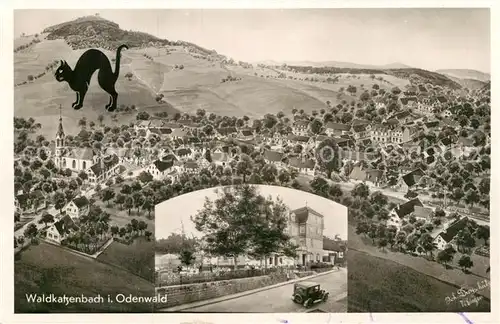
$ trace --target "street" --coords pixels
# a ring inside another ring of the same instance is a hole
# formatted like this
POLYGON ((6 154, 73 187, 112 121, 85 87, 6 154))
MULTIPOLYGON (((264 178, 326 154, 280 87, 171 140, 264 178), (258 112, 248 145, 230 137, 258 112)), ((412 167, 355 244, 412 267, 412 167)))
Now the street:
POLYGON ((291 299, 293 291, 293 283, 266 290, 249 295, 194 308, 186 309, 185 312, 228 312, 237 313, 260 312, 278 313, 295 312, 304 312, 319 309, 325 312, 347 312, 347 303, 340 303, 336 300, 347 298, 347 269, 342 268, 337 272, 321 275, 306 281, 313 281, 319 283, 321 287, 330 293, 329 298, 326 302, 320 302, 307 309, 301 305, 294 303, 291 299))

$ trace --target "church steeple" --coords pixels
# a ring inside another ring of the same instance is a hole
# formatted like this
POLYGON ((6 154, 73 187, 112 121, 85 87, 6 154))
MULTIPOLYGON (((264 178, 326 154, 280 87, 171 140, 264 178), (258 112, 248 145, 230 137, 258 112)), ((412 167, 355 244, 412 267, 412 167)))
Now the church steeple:
POLYGON ((62 109, 61 105, 59 106, 60 114, 58 130, 56 134, 56 138, 63 138, 65 136, 62 123, 62 109))

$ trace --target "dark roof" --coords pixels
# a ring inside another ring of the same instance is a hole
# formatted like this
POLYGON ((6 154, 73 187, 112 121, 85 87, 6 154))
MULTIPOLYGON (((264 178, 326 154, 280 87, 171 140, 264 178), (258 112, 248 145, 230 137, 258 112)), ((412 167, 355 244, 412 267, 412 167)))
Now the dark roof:
POLYGON ((410 187, 414 185, 419 181, 421 177, 425 175, 423 171, 420 169, 415 169, 402 177, 404 182, 410 187))
POLYGON ((412 116, 411 115, 411 114, 408 110, 404 110, 406 111, 403 111, 396 113, 393 117, 397 119, 402 119, 408 117, 412 116))
POLYGON ((288 136, 288 140, 302 142, 307 142, 309 141, 309 137, 305 136, 300 136, 291 134, 289 135, 288 136))
POLYGON ((446 97, 442 96, 438 96, 437 99, 440 103, 444 103, 448 101, 446 97))
POLYGON ((79 208, 85 207, 85 206, 89 205, 89 203, 88 199, 84 196, 81 196, 74 199, 73 198, 73 203, 79 208))
POLYGON ((345 242, 343 241, 338 241, 331 239, 327 237, 323 237, 323 250, 333 251, 340 252, 345 252, 346 248, 345 242))
POLYGON ((153 133, 160 135, 167 135, 172 133, 172 129, 171 128, 167 128, 161 127, 163 128, 157 128, 151 129, 149 130, 152 134, 153 133))
POLYGON ((119 159, 117 155, 113 154, 104 158, 100 159, 101 160, 90 167, 90 168, 95 175, 98 176, 115 166, 119 163, 119 159))
POLYGON ((300 223, 306 223, 308 219, 309 213, 314 214, 318 216, 323 217, 323 215, 315 211, 309 207, 304 207, 297 209, 290 211, 295 214, 296 218, 295 217, 295 222, 300 223))
POLYGON ((163 161, 176 161, 177 159, 175 155, 170 153, 167 154, 160 159, 163 161))
POLYGON ((185 169, 186 168, 191 169, 196 169, 198 168, 198 164, 196 162, 192 161, 189 161, 184 164, 185 169))
POLYGON ((296 127, 301 127, 305 128, 309 126, 309 121, 303 120, 296 120, 298 121, 294 122, 293 126, 296 127))
POLYGON ((62 235, 69 234, 71 230, 77 230, 78 228, 74 222, 69 215, 65 215, 62 219, 55 223, 54 224, 55 227, 59 234, 62 235))
POLYGON ((29 195, 27 194, 20 194, 16 196, 16 198, 20 205, 24 206, 27 202, 29 198, 29 195))
POLYGON ((352 124, 353 127, 357 125, 365 125, 370 124, 370 122, 366 120, 358 119, 354 119, 351 124, 352 124))
POLYGON ((186 155, 191 154, 191 150, 188 148, 180 148, 177 150, 177 154, 181 156, 182 156, 186 155))
POLYGON ((226 135, 234 133, 238 132, 236 131, 238 130, 234 127, 224 127, 217 129, 217 132, 222 135, 226 135))
POLYGON ((439 234, 444 240, 444 241, 448 243, 454 239, 457 234, 469 224, 469 219, 466 217, 464 217, 450 225, 447 229, 439 234))
POLYGON ((311 159, 304 159, 295 157, 291 157, 289 160, 289 164, 292 168, 293 167, 301 169, 303 168, 312 169, 315 167, 315 161, 311 159))
POLYGON ((419 206, 423 207, 423 206, 422 202, 417 198, 413 198, 415 199, 410 200, 405 203, 401 205, 395 210, 397 214, 400 218, 402 218, 407 215, 415 211, 414 210, 415 206, 419 206))
POLYGON ((331 129, 344 131, 348 131, 351 129, 351 125, 342 124, 340 123, 328 122, 325 126, 325 128, 331 129))
POLYGON ((425 123, 425 125, 427 128, 431 128, 439 126, 439 122, 440 124, 439 120, 434 120, 436 121, 430 121, 425 123))
POLYGON ((283 159, 284 153, 276 151, 268 150, 266 150, 264 154, 264 158, 270 161, 277 162, 281 161, 283 159))
POLYGON ((242 130, 241 133, 243 136, 252 136, 253 134, 253 132, 249 130, 242 130))
POLYGON ((174 163, 175 160, 171 159, 169 160, 157 160, 154 162, 153 163, 158 170, 158 171, 162 172, 172 167, 174 163))
POLYGON ((356 124, 358 125, 353 125, 352 130, 353 128, 353 131, 357 133, 360 132, 364 131, 366 130, 366 126, 368 125, 365 124, 356 124))
POLYGON ((57 130, 56 136, 64 136, 64 132, 62 122, 62 118, 60 118, 59 121, 58 132, 57 130))

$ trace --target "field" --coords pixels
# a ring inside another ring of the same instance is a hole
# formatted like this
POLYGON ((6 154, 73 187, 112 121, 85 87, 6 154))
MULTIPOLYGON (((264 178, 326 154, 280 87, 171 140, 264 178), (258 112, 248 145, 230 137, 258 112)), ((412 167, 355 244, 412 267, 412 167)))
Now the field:
POLYGON ((70 296, 95 296, 99 294, 105 298, 109 293, 112 297, 118 293, 136 296, 151 296, 154 292, 154 286, 150 282, 122 269, 71 253, 51 245, 42 243, 38 245, 29 247, 26 251, 22 252, 20 260, 15 261, 15 312, 37 313, 50 312, 151 312, 153 306, 145 304, 105 303, 99 304, 59 304, 27 303, 26 294, 53 294, 57 296, 65 295, 70 296))
POLYGON ((476 304, 463 307, 458 300, 448 304, 444 299, 448 296, 456 295, 459 288, 427 276, 408 267, 403 266, 395 262, 373 256, 351 249, 348 253, 349 270, 348 275, 348 300, 349 312, 490 312, 490 300, 482 299, 476 304))
POLYGON ((142 237, 138 237, 131 245, 127 245, 117 242, 113 242, 96 260, 113 265, 118 267, 122 267, 134 274, 152 282, 154 279, 154 268, 155 264, 154 257, 154 240, 148 241, 142 237))
MULTIPOLYGON (((167 110, 171 116, 178 111, 191 113, 199 109, 230 116, 239 116, 260 117, 266 113, 289 112, 294 108, 307 111, 327 109, 326 100, 335 105, 342 100, 351 101, 361 93, 361 85, 370 90, 374 83, 388 89, 396 85, 403 87, 408 81, 390 76, 383 76, 388 82, 373 80, 367 75, 358 75, 354 78, 341 75, 338 83, 333 84, 286 79, 265 78, 266 75, 278 75, 271 69, 255 67, 250 69, 245 69, 239 66, 226 66, 218 62, 206 60, 190 53, 178 46, 168 46, 167 50, 152 48, 123 50, 122 55, 120 75, 116 86, 119 94, 118 104, 135 105, 139 111, 143 109, 151 113, 167 110), (349 85, 358 86, 358 92, 354 97, 340 91, 341 86, 345 89, 349 85), (155 96, 162 92, 168 105, 159 105, 155 100, 155 96), (236 77, 236 81, 220 82, 229 75, 236 77), (129 80, 123 76, 130 71, 134 76, 129 80), (175 68, 177 66, 183 65, 183 69, 175 68), (153 59, 146 58, 145 53, 153 59)), ((59 83, 53 77, 54 71, 49 71, 45 76, 21 86, 15 87, 15 117, 33 117, 43 125, 41 133, 49 137, 53 136, 56 125, 52 122, 59 113, 58 105, 62 104, 64 121, 68 133, 73 134, 79 131, 78 120, 85 116, 89 120, 97 121, 97 115, 104 114, 106 125, 113 125, 110 115, 103 109, 110 97, 97 85, 97 72, 92 78, 84 106, 81 110, 72 110, 71 105, 76 99, 76 95, 65 82, 59 83)), ((55 60, 65 59, 72 68, 84 50, 73 50, 62 40, 44 40, 29 49, 14 55, 15 84, 27 80, 28 75, 36 75, 44 71, 47 65, 55 60)), ((118 119, 121 124, 135 120, 135 113, 120 113, 118 119)), ((102 50, 110 59, 115 57, 115 52, 102 50)), ((301 79, 312 75, 294 75, 301 79)))
MULTIPOLYGON (((456 268, 450 269, 445 269, 444 266, 436 262, 429 261, 422 257, 417 257, 397 252, 392 252, 387 249, 383 251, 377 247, 371 245, 371 239, 355 234, 354 226, 348 226, 349 248, 362 252, 364 252, 374 257, 386 259, 412 269, 428 276, 433 277, 441 281, 450 283, 457 286, 471 287, 475 286, 477 282, 485 279, 489 279, 489 274, 485 272, 490 262, 487 258, 474 254, 470 257, 474 263, 474 265, 470 270, 471 274, 464 274, 461 270, 456 268)), ((461 253, 456 253, 453 263, 456 266, 457 259, 460 258, 461 253)), ((488 297, 490 293, 490 289, 486 289, 482 292, 488 297)))

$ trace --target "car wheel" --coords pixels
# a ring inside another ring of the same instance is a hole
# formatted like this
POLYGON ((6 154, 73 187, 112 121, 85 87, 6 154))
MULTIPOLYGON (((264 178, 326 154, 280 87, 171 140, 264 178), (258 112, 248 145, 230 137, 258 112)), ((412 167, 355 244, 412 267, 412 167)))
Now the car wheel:
POLYGON ((312 304, 312 299, 311 298, 307 299, 304 303, 304 307, 309 308, 312 304))
POLYGON ((327 301, 329 296, 329 295, 327 292, 325 295, 324 293, 323 300, 323 301, 327 301))
POLYGON ((294 302, 299 303, 297 304, 302 304, 303 301, 301 296, 299 295, 295 295, 294 298, 294 302))

